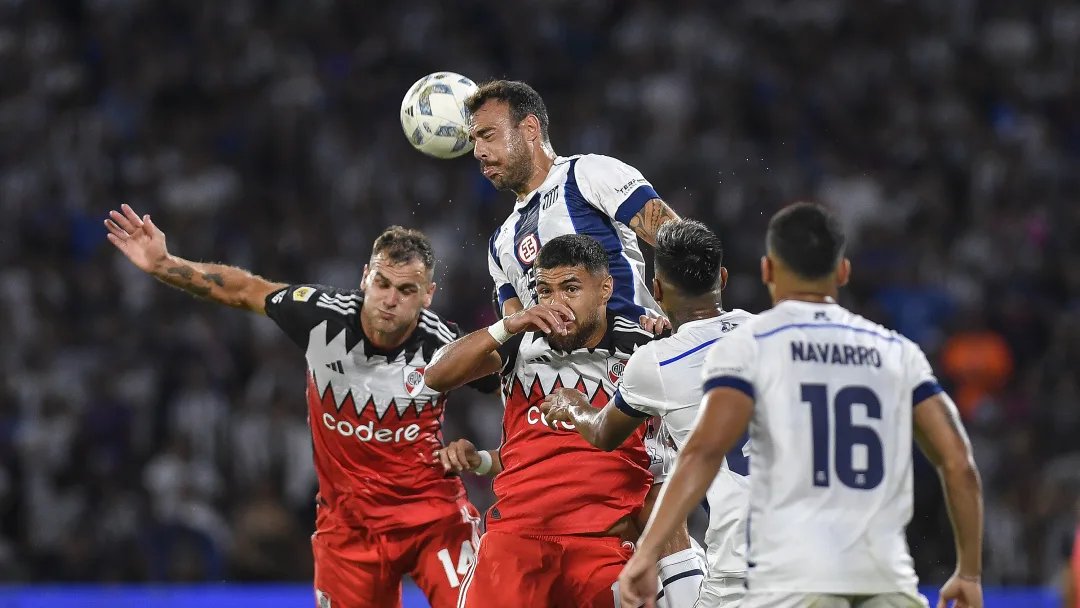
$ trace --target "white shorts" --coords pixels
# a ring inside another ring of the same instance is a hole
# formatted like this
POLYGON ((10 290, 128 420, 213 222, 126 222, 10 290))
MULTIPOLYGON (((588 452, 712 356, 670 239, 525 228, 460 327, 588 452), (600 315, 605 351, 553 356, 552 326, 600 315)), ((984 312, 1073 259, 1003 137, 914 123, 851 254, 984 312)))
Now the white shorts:
POLYGON ((662 420, 654 417, 647 420, 646 434, 644 442, 647 453, 650 459, 650 471, 653 476, 653 485, 663 484, 672 471, 678 455, 674 442, 662 420))
POLYGON ((871 595, 839 595, 808 593, 764 592, 751 592, 746 593, 740 608, 928 608, 926 597, 899 592, 871 595))
POLYGON ((740 606, 740 602, 746 594, 745 577, 741 576, 721 576, 710 573, 706 578, 702 585, 698 601, 694 608, 734 608, 740 606))

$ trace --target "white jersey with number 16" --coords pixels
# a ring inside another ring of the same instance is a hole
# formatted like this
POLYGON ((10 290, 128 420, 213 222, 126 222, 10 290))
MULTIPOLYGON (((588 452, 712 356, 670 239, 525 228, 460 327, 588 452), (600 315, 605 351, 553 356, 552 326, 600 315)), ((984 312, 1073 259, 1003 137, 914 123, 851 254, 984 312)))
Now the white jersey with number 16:
POLYGON ((924 354, 913 342, 836 304, 784 301, 737 328, 712 348, 705 361, 704 390, 725 386, 747 393, 755 402, 750 428, 750 504, 748 560, 749 591, 845 594, 916 593, 917 581, 903 531, 912 516, 913 494, 912 469, 913 405, 941 391, 924 354))

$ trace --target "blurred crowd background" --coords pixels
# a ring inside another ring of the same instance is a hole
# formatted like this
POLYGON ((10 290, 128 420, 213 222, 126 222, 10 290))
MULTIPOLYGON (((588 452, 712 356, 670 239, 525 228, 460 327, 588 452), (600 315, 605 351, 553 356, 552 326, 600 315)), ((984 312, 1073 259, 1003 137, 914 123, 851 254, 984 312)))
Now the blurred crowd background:
MULTIPOLYGON (((849 231, 855 275, 843 303, 921 343, 962 408, 986 487, 986 584, 1048 584, 1060 573, 1075 525, 1080 479, 1080 5, 1066 0, 917 0, 747 0, 442 2, 95 0, 1 0, 0 10, 0 578, 19 581, 302 580, 309 578, 314 481, 303 401, 303 355, 266 319, 197 301, 137 273, 105 240, 101 220, 122 201, 154 216, 175 254, 247 267, 274 280, 356 286, 374 235, 393 222, 426 230, 440 258, 435 309, 469 329, 492 322, 485 253, 487 237, 511 209, 511 196, 493 191, 470 158, 435 162, 410 149, 397 121, 400 98, 417 77, 446 68, 479 80, 502 76, 527 80, 546 97, 556 152, 612 154, 640 168, 677 212, 706 221, 724 237, 732 279, 724 303, 757 312, 768 304, 757 274, 765 223, 774 209, 808 197, 832 205, 849 231)), ((942 582, 952 568, 952 542, 936 476, 920 461, 910 543, 924 583, 942 582)), ((493 447, 499 440, 500 405, 465 390, 451 398, 446 435, 493 447)), ((489 483, 469 477, 469 492, 481 509, 490 503, 489 483)))

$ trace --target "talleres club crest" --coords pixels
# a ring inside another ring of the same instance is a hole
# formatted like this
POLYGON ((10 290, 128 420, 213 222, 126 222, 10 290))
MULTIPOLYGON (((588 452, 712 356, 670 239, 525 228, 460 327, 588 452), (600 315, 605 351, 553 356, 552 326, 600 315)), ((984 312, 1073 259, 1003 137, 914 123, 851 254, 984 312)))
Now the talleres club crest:
POLYGON ((531 266, 536 259, 540 249, 540 245, 538 237, 534 234, 530 234, 525 238, 520 241, 517 247, 517 255, 520 262, 527 266, 531 266))
POLYGON ((424 390, 424 367, 405 367, 403 371, 404 379, 404 383, 406 391, 410 397, 416 397, 424 390))

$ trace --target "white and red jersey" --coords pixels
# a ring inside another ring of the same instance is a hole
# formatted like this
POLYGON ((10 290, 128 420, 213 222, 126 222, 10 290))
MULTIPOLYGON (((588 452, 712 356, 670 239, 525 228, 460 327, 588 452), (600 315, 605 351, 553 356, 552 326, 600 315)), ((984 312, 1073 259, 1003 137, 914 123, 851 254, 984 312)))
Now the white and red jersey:
MULTIPOLYGON (((364 296, 358 291, 347 291, 315 285, 292 285, 267 296, 266 313, 306 352, 308 420, 313 440, 315 466, 319 482, 319 505, 333 515, 332 520, 376 533, 392 529, 412 527, 453 515, 466 494, 459 478, 446 476, 438 463, 433 462, 433 451, 441 446, 441 424, 446 395, 426 387, 423 373, 435 350, 462 335, 458 328, 427 309, 422 311, 418 326, 403 344, 392 351, 380 351, 365 338, 359 316, 364 296)), ((482 387, 486 380, 494 390, 494 376, 473 383, 482 387)))
POLYGON ((562 387, 580 389, 595 407, 603 408, 612 397, 625 365, 636 348, 654 337, 640 328, 637 321, 609 314, 607 332, 598 347, 565 352, 553 350, 540 332, 518 334, 499 349, 504 363, 502 372, 504 401, 503 442, 500 449, 503 471, 494 479, 493 488, 497 499, 487 516, 488 529, 540 535, 564 535, 602 532, 640 508, 652 482, 642 426, 617 449, 607 453, 590 445, 568 424, 559 422, 556 430, 545 425, 539 406, 545 396, 562 387))

